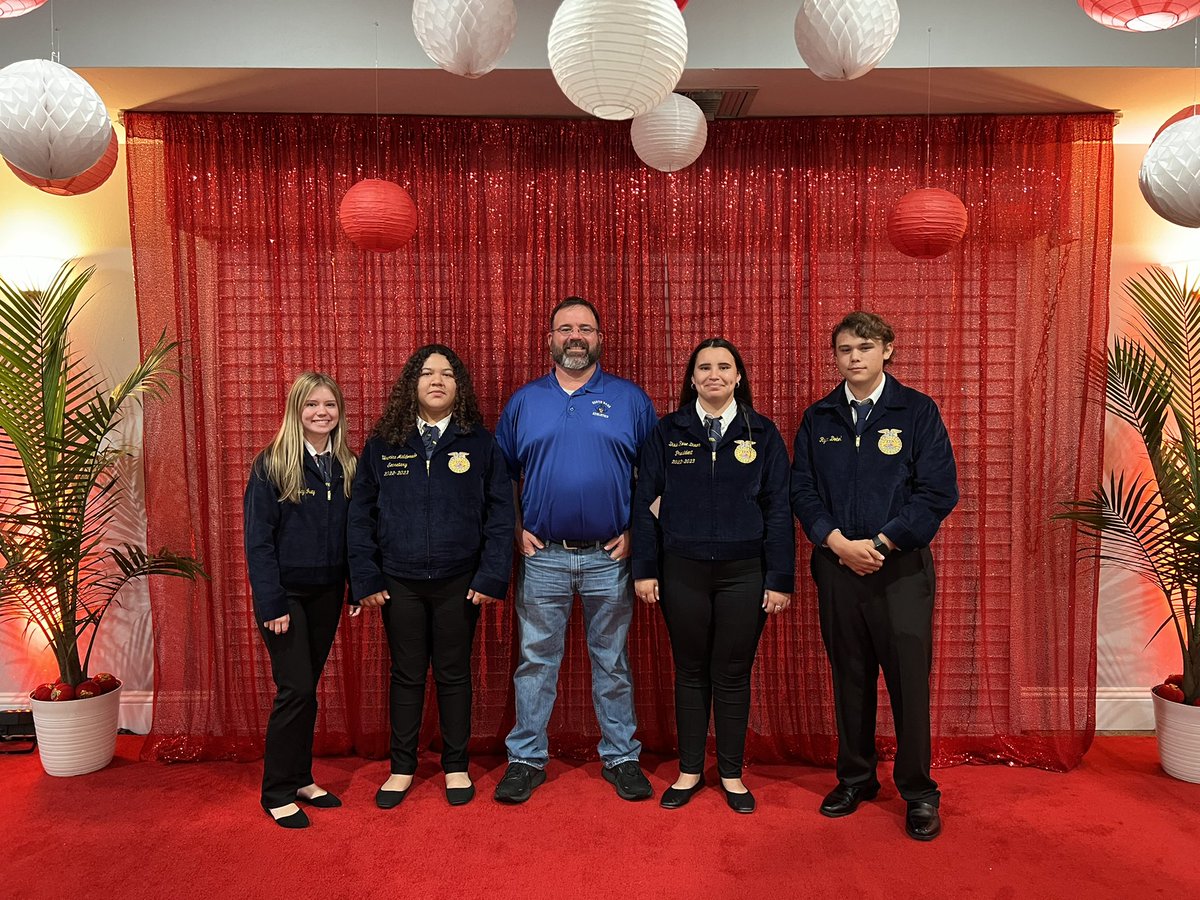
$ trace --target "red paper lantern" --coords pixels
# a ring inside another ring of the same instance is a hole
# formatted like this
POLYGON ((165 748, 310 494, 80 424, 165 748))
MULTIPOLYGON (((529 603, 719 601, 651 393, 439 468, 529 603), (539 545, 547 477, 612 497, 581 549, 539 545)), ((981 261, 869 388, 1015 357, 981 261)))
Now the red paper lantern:
POLYGON ((675 0, 678 8, 682 11, 686 6, 689 0, 675 0))
POLYGON ((1161 125, 1156 132, 1154 137, 1151 142, 1159 137, 1164 130, 1170 126, 1180 121, 1200 114, 1200 105, 1188 105, 1179 111, 1161 125))
POLYGON ((342 229, 353 243, 362 249, 373 252, 393 252, 410 240, 416 230, 416 207, 407 191, 397 184, 379 179, 366 179, 352 186, 340 203, 338 216, 342 229))
POLYGON ((0 0, 0 18, 14 18, 25 14, 43 5, 48 0, 0 0))
POLYGON ((967 212, 961 200, 951 192, 935 188, 927 188, 913 191, 903 196, 892 210, 887 223, 888 237, 895 248, 903 254, 920 259, 936 258, 948 252, 962 240, 967 226, 967 212))
POLYGON ((1186 22, 1200 15, 1200 3, 1195 0, 1078 0, 1079 6, 1094 20, 1107 27, 1130 32, 1147 32, 1165 30, 1186 22))
POLYGON ((118 157, 118 140, 114 129, 107 149, 101 158, 90 168, 75 176, 63 179, 43 179, 25 172, 6 160, 6 164, 20 180, 45 192, 58 196, 74 196, 87 193, 99 187, 110 177, 115 168, 118 157))

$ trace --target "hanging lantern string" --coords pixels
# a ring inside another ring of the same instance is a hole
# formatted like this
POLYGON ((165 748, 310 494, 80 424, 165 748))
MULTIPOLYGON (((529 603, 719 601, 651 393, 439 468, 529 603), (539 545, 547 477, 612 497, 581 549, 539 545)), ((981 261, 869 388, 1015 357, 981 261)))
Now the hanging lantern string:
POLYGON ((376 20, 374 24, 375 30, 375 58, 374 62, 375 90, 375 129, 376 133, 375 150, 375 170, 374 174, 376 178, 380 177, 381 169, 381 140, 380 99, 379 76, 379 24, 376 20))
POLYGON ((1193 63, 1193 105, 1192 113, 1196 116, 1197 106, 1197 76, 1200 71, 1200 18, 1197 18, 1194 30, 1193 63))
POLYGON ((928 27, 927 32, 927 104, 925 128, 925 152, 923 186, 929 187, 929 176, 931 149, 931 89, 932 79, 931 56, 931 43, 932 27, 928 27))
POLYGON ((50 60, 55 63, 60 63, 60 55, 57 40, 57 35, 54 20, 54 0, 50 0, 49 6, 50 14, 50 60))

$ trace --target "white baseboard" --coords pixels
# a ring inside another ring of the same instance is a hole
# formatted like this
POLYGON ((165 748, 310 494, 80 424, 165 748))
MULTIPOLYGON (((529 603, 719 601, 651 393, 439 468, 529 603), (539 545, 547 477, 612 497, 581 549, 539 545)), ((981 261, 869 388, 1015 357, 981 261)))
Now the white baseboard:
POLYGON ((1153 704, 1150 693, 1144 685, 1135 687, 1098 687, 1096 695, 1096 731, 1153 731, 1155 727, 1154 721, 1153 704))
MULTIPOLYGON (((139 734, 145 734, 149 732, 152 720, 153 704, 153 692, 148 690, 137 691, 123 690, 118 719, 118 727, 139 734)), ((29 694, 19 693, 0 693, 0 708, 29 707, 29 694)))

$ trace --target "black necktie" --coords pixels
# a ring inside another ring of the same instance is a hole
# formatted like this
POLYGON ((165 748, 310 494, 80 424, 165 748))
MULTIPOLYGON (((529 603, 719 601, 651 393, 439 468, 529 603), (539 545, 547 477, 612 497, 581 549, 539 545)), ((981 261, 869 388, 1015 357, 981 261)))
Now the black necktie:
POLYGON ((331 455, 329 451, 315 455, 316 461, 319 472, 323 480, 327 483, 331 480, 331 455))
POLYGON ((705 416, 704 423, 710 444, 715 448, 721 437, 722 432, 721 423, 721 419, 717 417, 705 416))
POLYGON ((861 435, 865 432, 868 419, 872 410, 873 404, 872 400, 868 399, 863 401, 851 401, 851 406, 856 409, 856 420, 855 427, 856 435, 861 435))
POLYGON ((437 426, 431 425, 422 425, 422 432, 421 434, 427 458, 431 457, 439 435, 439 430, 437 426))

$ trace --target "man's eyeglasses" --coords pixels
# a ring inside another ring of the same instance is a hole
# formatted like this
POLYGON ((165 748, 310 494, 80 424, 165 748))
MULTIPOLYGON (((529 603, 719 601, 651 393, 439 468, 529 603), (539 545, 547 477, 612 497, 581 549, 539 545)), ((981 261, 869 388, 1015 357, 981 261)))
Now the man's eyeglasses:
POLYGON ((586 325, 579 326, 563 325, 552 330, 557 334, 565 337, 577 332, 584 337, 588 337, 594 335, 598 329, 592 326, 586 325))

